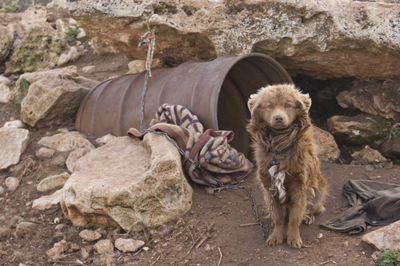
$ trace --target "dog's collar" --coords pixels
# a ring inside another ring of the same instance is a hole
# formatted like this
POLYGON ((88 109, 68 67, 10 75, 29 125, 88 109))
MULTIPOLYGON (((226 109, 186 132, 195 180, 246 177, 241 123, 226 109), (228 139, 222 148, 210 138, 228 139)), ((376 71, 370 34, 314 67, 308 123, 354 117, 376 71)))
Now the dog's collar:
POLYGON ((297 141, 293 141, 287 146, 281 150, 277 151, 277 150, 272 149, 272 147, 266 147, 267 152, 271 152, 273 154, 273 158, 268 168, 269 168, 275 165, 278 165, 278 169, 279 169, 280 163, 277 161, 276 156, 284 153, 288 151, 293 148, 296 142, 297 141))

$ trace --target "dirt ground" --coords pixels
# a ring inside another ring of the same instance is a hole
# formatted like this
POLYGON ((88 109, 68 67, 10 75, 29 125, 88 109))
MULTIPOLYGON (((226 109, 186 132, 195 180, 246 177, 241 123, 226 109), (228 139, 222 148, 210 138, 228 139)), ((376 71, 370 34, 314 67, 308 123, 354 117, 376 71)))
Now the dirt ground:
MULTIPOLYGON (((301 234, 306 247, 298 250, 289 247, 285 244, 270 248, 266 248, 261 229, 255 223, 249 199, 245 191, 224 191, 213 194, 208 193, 205 187, 193 184, 194 192, 192 209, 174 224, 138 233, 126 234, 121 230, 113 228, 96 228, 102 235, 102 239, 115 239, 119 237, 130 237, 143 240, 148 248, 142 249, 135 253, 123 253, 115 249, 113 253, 101 255, 92 250, 94 243, 85 242, 78 235, 82 228, 74 227, 64 216, 58 206, 45 211, 32 210, 32 200, 49 193, 41 193, 36 190, 36 185, 45 177, 67 171, 64 163, 67 153, 56 153, 51 159, 40 159, 35 156, 35 152, 38 148, 37 142, 42 136, 55 134, 58 128, 35 129, 30 127, 31 141, 19 164, 6 171, 0 172, 0 185, 4 187, 4 179, 9 176, 19 177, 21 184, 14 193, 5 192, 0 197, 0 265, 376 265, 371 255, 375 250, 360 241, 361 236, 354 236, 323 230, 318 225, 336 216, 348 207, 341 191, 343 184, 350 179, 371 179, 386 182, 400 183, 400 166, 388 164, 384 167, 357 166, 342 164, 322 163, 322 171, 329 183, 329 196, 327 202, 327 211, 316 219, 312 226, 301 225, 301 234), (68 250, 56 259, 49 259, 46 253, 54 244, 64 238, 68 244, 68 250), (33 222, 34 226, 26 230, 17 229, 17 225, 23 221, 33 222), (82 248, 89 252, 88 258, 82 252, 82 248)), ((98 56, 90 52, 74 63, 79 69, 88 65, 96 66, 94 73, 80 73, 88 77, 101 81, 111 76, 116 76, 126 73, 128 59, 121 55, 112 55, 98 56)), ((251 189, 255 197, 256 208, 266 224, 266 209, 260 189, 255 179, 255 175, 251 174, 243 184, 251 189)), ((19 105, 11 104, 0 104, 0 125, 11 119, 19 119, 19 105)), ((73 129, 73 120, 67 120, 61 127, 73 129)), ((367 232, 374 230, 375 228, 368 228, 367 232)))

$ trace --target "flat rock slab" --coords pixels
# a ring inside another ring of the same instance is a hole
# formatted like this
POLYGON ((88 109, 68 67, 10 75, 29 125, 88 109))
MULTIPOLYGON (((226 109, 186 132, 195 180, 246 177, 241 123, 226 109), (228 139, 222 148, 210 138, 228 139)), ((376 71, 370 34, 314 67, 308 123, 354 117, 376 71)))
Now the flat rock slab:
POLYGON ((18 163, 21 155, 25 150, 28 144, 29 138, 29 131, 25 129, 13 128, 0 128, 0 170, 8 168, 10 166, 18 163))
POLYGON ((127 231, 138 231, 146 227, 155 227, 176 219, 181 216, 191 208, 192 198, 192 188, 188 183, 182 171, 180 155, 170 142, 162 136, 147 133, 143 140, 126 137, 119 137, 99 148, 93 150, 78 160, 74 167, 74 171, 64 186, 61 204, 64 214, 77 226, 118 225, 127 231))
POLYGON ((379 250, 384 249, 393 249, 397 250, 400 249, 400 221, 398 221, 391 224, 369 233, 364 235, 362 238, 362 242, 363 241, 374 246, 379 250))
POLYGON ((125 239, 119 238, 115 240, 115 247, 119 250, 123 252, 134 252, 136 251, 145 245, 145 242, 141 240, 129 239, 125 239))
POLYGON ((62 193, 62 189, 60 189, 49 195, 43 196, 39 198, 34 200, 32 204, 32 208, 38 210, 46 210, 59 203, 61 199, 62 193))
POLYGON ((48 136, 41 138, 38 144, 61 152, 74 150, 80 148, 82 148, 93 149, 94 147, 83 135, 78 132, 62 132, 64 133, 59 133, 52 136, 48 136))

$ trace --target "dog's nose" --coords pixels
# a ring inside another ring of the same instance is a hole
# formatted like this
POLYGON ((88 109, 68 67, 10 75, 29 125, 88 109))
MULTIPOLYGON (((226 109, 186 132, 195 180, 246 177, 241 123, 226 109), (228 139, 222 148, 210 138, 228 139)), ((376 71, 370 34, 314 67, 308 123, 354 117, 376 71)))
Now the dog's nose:
POLYGON ((275 122, 279 122, 279 123, 283 122, 283 117, 280 115, 276 115, 272 118, 274 118, 275 122))

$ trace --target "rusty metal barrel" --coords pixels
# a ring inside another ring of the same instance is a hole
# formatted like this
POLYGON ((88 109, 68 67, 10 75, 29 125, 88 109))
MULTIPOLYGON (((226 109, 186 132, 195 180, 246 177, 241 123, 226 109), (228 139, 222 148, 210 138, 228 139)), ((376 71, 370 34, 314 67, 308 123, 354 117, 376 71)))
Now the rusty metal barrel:
MULTIPOLYGON (((248 155, 249 148, 249 137, 246 131, 246 125, 250 116, 247 106, 249 96, 263 86, 282 83, 292 83, 292 79, 282 66, 273 59, 265 55, 257 53, 251 53, 246 55, 236 56, 223 56, 211 61, 205 62, 192 61, 184 63, 174 68, 161 68, 152 70, 152 77, 148 82, 148 87, 144 103, 144 119, 143 128, 147 128, 159 106, 165 103, 172 104, 179 104, 189 109, 193 114, 197 115, 205 128, 234 130, 235 136, 232 146, 248 155)), ((76 117, 76 129, 92 136, 99 137, 109 133, 116 136, 126 135, 128 129, 132 127, 140 128, 140 116, 141 96, 144 85, 145 72, 138 74, 129 74, 107 80, 97 85, 90 91, 82 102, 76 117)))

